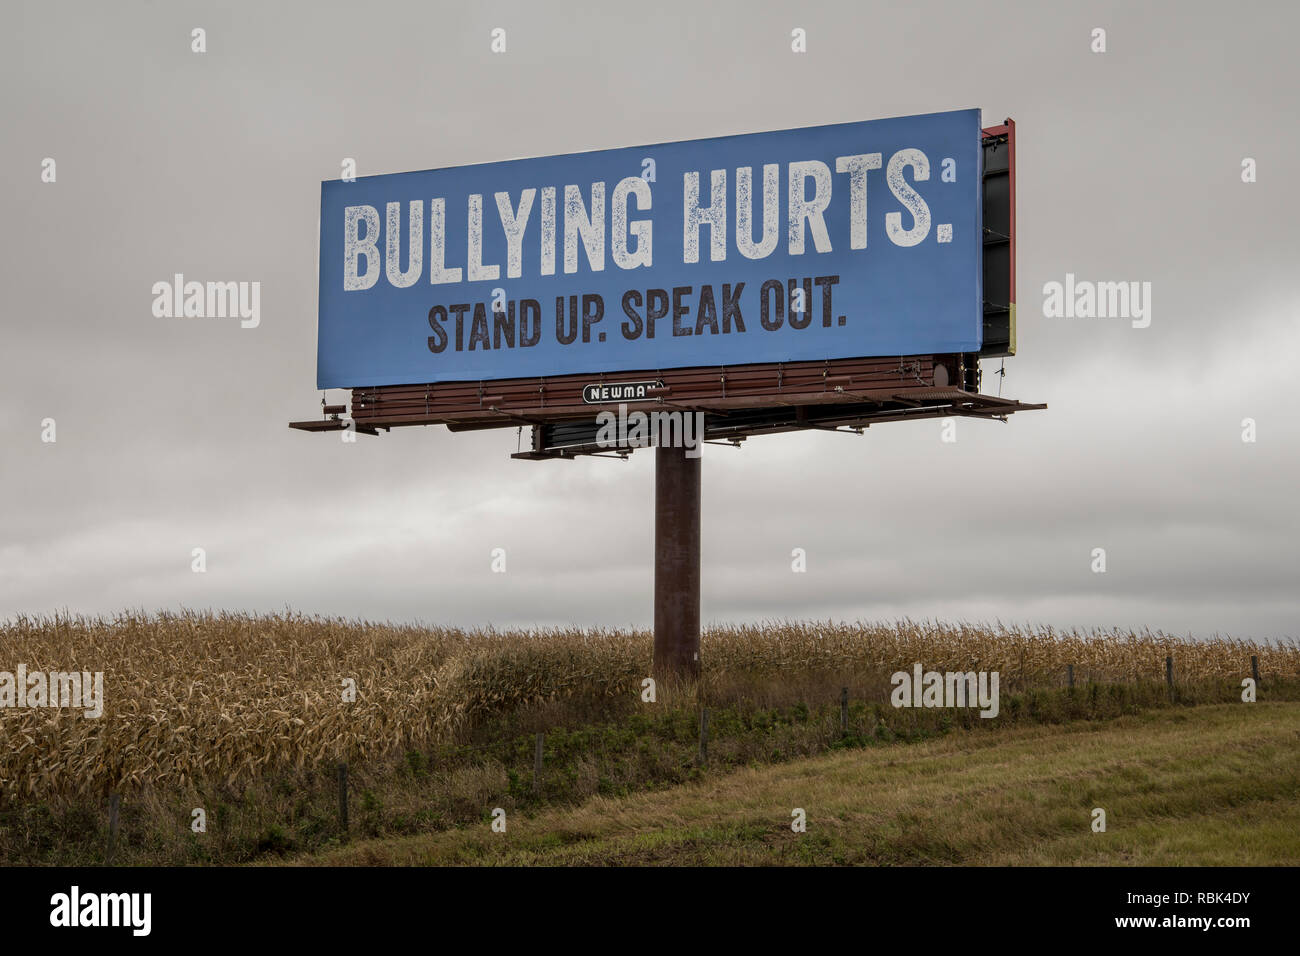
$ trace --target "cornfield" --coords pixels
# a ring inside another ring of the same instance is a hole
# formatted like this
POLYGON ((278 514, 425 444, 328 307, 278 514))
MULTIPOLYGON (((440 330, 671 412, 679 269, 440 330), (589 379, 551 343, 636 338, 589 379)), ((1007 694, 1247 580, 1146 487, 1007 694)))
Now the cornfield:
MULTIPOLYGON (((467 630, 372 623, 281 614, 266 616, 185 612, 95 618, 20 618, 0 626, 0 671, 103 671, 104 712, 93 720, 74 708, 0 709, 0 798, 19 799, 52 794, 84 794, 134 786, 183 787, 201 781, 236 781, 341 758, 359 760, 450 738, 467 724, 539 702, 635 700, 650 669, 653 637, 643 630, 467 630), (345 701, 345 683, 355 681, 355 701, 345 701)), ((892 625, 792 623, 708 628, 703 636, 703 694, 736 693, 736 689, 832 674, 839 680, 855 676, 875 686, 889 673, 922 661, 927 670, 999 670, 1005 690, 1063 684, 1068 663, 1080 681, 1163 680, 1166 654, 1175 657, 1178 681, 1232 680, 1250 675, 1250 655, 1258 655, 1262 678, 1300 675, 1300 646, 1290 643, 1260 644, 1223 638, 1195 641, 1149 632, 1075 632, 903 621, 892 625)))

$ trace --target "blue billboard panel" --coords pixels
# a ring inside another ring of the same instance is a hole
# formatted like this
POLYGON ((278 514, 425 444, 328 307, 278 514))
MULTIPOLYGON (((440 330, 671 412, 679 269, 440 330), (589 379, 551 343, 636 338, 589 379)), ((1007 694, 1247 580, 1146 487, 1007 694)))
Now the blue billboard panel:
POLYGON ((825 359, 979 351, 982 331, 981 138, 979 110, 949 112, 324 182, 321 202, 318 388, 356 387, 825 359))

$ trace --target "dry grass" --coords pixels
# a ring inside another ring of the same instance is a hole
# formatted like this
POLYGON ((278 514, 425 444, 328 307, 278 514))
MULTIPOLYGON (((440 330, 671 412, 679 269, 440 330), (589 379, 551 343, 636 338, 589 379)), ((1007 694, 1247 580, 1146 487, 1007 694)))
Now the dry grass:
MULTIPOLYGON (((550 705, 578 714, 634 704, 651 666, 651 636, 647 632, 584 630, 507 632, 385 625, 288 615, 125 614, 112 619, 21 618, 0 627, 0 670, 103 671, 104 716, 93 720, 72 709, 0 709, 0 793, 6 799, 101 793, 112 788, 193 786, 198 780, 231 783, 341 758, 357 761, 435 742, 454 740, 504 715, 550 705), (343 702, 343 679, 356 680, 356 702, 343 702)), ((1179 681, 1240 680, 1257 654, 1263 679, 1300 675, 1300 647, 1293 644, 1256 645, 1229 639, 1189 641, 1154 632, 1069 634, 1005 627, 903 623, 892 625, 789 623, 709 629, 703 637, 705 676, 699 691, 710 701, 764 700, 844 683, 884 700, 888 674, 920 660, 930 670, 999 670, 1004 692, 1061 685, 1070 662, 1079 681, 1162 680, 1166 654, 1173 654, 1179 681)))

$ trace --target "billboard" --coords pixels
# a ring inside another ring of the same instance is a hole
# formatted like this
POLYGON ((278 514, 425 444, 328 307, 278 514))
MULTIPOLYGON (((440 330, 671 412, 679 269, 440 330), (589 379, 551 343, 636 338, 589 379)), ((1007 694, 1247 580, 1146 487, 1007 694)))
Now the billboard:
POLYGON ((914 116, 324 182, 321 199, 318 388, 342 388, 880 356, 978 352, 982 343, 982 148, 978 109, 914 116))

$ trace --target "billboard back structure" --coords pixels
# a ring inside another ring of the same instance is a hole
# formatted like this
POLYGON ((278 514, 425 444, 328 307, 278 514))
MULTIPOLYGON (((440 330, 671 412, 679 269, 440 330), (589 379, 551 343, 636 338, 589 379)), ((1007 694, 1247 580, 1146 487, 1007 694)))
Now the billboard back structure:
POLYGON ((977 353, 983 344, 983 160, 978 109, 885 119, 324 182, 321 193, 318 388, 347 388, 881 356, 977 353))

